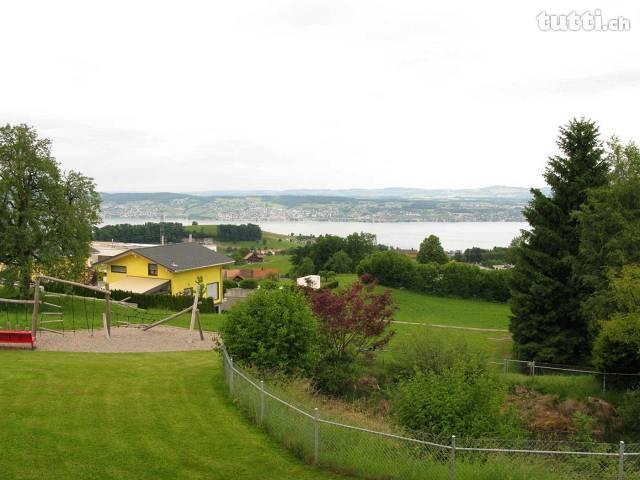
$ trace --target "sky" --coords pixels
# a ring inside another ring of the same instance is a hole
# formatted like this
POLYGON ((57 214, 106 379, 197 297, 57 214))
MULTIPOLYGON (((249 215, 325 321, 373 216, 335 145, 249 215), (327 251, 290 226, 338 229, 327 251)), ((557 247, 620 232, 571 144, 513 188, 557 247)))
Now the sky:
POLYGON ((467 188, 494 185, 543 186, 542 175, 548 156, 554 154, 558 127, 573 117, 583 116, 598 121, 604 138, 615 133, 624 140, 640 140, 640 1, 601 1, 377 1, 164 1, 49 2, 3 1, 0 11, 0 123, 27 123, 52 140, 54 155, 65 170, 78 170, 94 178, 100 191, 178 191, 316 189, 406 187, 429 188, 467 188), (624 17, 630 21, 630 32, 546 31, 539 29, 539 13, 566 14, 600 9, 603 18, 624 17))

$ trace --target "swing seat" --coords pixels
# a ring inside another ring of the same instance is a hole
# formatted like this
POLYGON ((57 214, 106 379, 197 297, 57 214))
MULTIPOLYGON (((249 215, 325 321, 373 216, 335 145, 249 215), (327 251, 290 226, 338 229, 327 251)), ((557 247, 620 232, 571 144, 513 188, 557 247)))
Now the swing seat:
POLYGON ((35 338, 30 331, 18 331, 0 330, 0 343, 25 344, 31 344, 31 348, 34 349, 35 338))

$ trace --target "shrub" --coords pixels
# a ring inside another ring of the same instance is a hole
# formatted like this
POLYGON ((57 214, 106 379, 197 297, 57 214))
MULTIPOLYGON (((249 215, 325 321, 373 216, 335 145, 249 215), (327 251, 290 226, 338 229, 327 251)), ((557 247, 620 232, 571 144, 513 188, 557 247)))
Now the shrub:
POLYGON ((289 290, 259 290, 253 294, 244 302, 235 305, 230 311, 222 328, 223 339, 231 355, 236 359, 258 368, 279 370, 289 374, 301 372, 310 374, 318 358, 318 326, 307 300, 302 294, 289 290))
POLYGON ((223 281, 223 286, 224 290, 232 289, 233 288, 237 288, 238 286, 237 282, 236 282, 233 280, 227 279, 223 281))
MULTIPOLYGON (((626 373, 636 373, 640 371, 640 313, 615 314, 612 319, 605 322, 595 341, 593 352, 593 363, 596 368, 603 371, 626 373)), ((611 381, 620 386, 627 386, 636 384, 638 380, 635 376, 612 376, 611 381)))
POLYGON ((274 290, 279 288, 279 282, 276 281, 271 279, 265 279, 260 282, 260 287, 261 289, 270 290, 274 290))
POLYGON ((435 263, 423 264, 416 264, 404 255, 391 251, 374 253, 366 258, 356 267, 359 275, 367 274, 371 275, 382 285, 393 287, 403 287, 416 291, 433 295, 467 298, 478 298, 491 301, 507 301, 510 297, 509 284, 511 272, 507 270, 483 270, 476 266, 457 262, 451 262, 441 265, 435 263))
POLYGON ((391 287, 405 287, 414 284, 415 270, 415 265, 413 261, 405 255, 391 251, 375 253, 364 258, 357 267, 356 272, 359 276, 367 273, 372 275, 380 284, 391 287))
POLYGON ((506 387, 493 375, 476 366, 457 361, 454 365, 439 372, 417 370, 414 375, 400 382, 392 403, 392 410, 401 424, 410 429, 429 433, 437 436, 464 435, 480 437, 490 435, 503 436, 512 436, 514 430, 509 417, 501 412, 501 406, 506 394, 506 387))
POLYGON ((245 289, 255 289, 258 287, 258 283, 256 280, 252 279, 244 279, 239 282, 239 287, 245 289))
POLYGON ((636 389, 630 390, 626 392, 621 406, 619 409, 619 413, 622 420, 624 429, 629 433, 636 434, 640 434, 640 389, 636 389))

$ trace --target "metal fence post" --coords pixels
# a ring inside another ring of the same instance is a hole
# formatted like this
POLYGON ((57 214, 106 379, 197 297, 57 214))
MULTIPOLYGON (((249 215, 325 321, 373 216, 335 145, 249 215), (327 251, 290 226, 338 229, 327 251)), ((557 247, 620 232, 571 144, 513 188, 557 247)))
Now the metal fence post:
POLYGON ((530 368, 530 376, 535 376, 535 361, 531 361, 529 364, 530 368))
POLYGON ((234 390, 234 373, 233 360, 230 356, 229 359, 229 368, 230 372, 229 381, 229 387, 230 395, 233 396, 234 390))
POLYGON ((508 371, 508 365, 507 360, 505 357, 503 360, 503 372, 505 375, 508 371))
POLYGON ((319 416, 319 412, 317 406, 314 410, 314 420, 313 418, 314 426, 314 463, 317 463, 319 458, 319 421, 318 423, 319 416))
POLYGON ((456 436, 452 434, 451 438, 450 461, 450 480, 455 480, 455 472, 456 450, 456 436))
POLYGON ((607 371, 603 372, 603 373, 602 392, 605 393, 606 391, 606 372, 607 371))
POLYGON ((264 409, 265 405, 264 400, 265 400, 264 395, 265 390, 264 389, 264 381, 260 380, 260 403, 259 420, 261 425, 263 423, 264 415, 264 409))
POLYGON ((620 441, 619 452, 618 477, 617 475, 617 480, 624 480, 624 456, 625 446, 624 441, 620 441))

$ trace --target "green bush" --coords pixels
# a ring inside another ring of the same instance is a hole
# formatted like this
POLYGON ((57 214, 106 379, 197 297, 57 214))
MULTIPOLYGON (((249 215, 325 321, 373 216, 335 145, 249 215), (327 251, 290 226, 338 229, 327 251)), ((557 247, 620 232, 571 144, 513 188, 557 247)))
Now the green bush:
MULTIPOLYGON (((596 368, 603 371, 626 373, 640 373, 640 313, 615 314, 612 319, 605 322, 595 341, 593 352, 593 363, 596 368)), ((639 383, 636 376, 611 376, 611 383, 620 386, 630 386, 639 383)))
POLYGON ((237 288, 238 286, 237 282, 233 280, 227 279, 223 281, 223 286, 224 290, 232 289, 233 288, 237 288))
POLYGON ((318 359, 318 326, 306 298, 300 293, 288 290, 260 290, 254 293, 244 302, 235 305, 230 311, 222 328, 223 340, 233 358, 260 369, 277 370, 290 374, 301 372, 310 373, 318 359))
POLYGON ((389 251, 375 253, 364 258, 356 268, 359 275, 370 274, 382 285, 392 287, 402 287, 423 293, 449 297, 478 298, 490 301, 507 301, 510 297, 509 285, 511 274, 510 270, 484 270, 474 265, 456 262, 450 262, 442 265, 434 263, 424 264, 417 264, 406 256, 396 252, 389 251))
MULTIPOLYGON (((182 310, 193 304, 194 299, 192 296, 157 294, 143 294, 117 290, 111 290, 111 298, 114 300, 121 300, 128 299, 127 301, 138 305, 139 308, 148 309, 152 308, 163 309, 178 311, 182 310)), ((55 282, 45 282, 44 287, 46 292, 70 294, 85 297, 102 297, 102 295, 81 287, 74 287, 55 282)), ((211 313, 215 312, 215 306, 212 298, 201 298, 199 308, 202 313, 211 313)))
POLYGON ((391 251, 375 253, 364 258, 359 264, 356 269, 356 273, 360 276, 367 273, 373 275, 376 280, 382 285, 393 287, 407 287, 414 284, 413 280, 415 276, 415 263, 405 255, 391 251))
POLYGON ((510 437, 519 435, 520 431, 510 412, 502 412, 501 408, 508 388, 489 370, 486 355, 474 350, 461 340, 449 339, 445 342, 440 338, 431 337, 428 332, 419 332, 407 340, 400 360, 392 369, 399 384, 392 398, 392 411, 401 424, 411 430, 425 432, 433 435, 504 436, 510 437))
POLYGON ((260 282, 260 287, 261 289, 270 290, 278 289, 279 287, 279 282, 276 281, 271 279, 265 279, 260 282))
POLYGON ((640 389, 634 389, 626 392, 624 396, 623 402, 619 409, 619 413, 622 420, 625 431, 632 434, 640 434, 640 389))
POLYGON ((493 436, 504 437, 514 436, 517 429, 512 422, 510 416, 502 413, 501 408, 507 389, 494 374, 490 374, 477 366, 458 361, 451 367, 447 367, 440 372, 417 370, 414 375, 400 382, 392 402, 392 410, 400 423, 411 430, 424 432, 438 436, 462 435, 481 437, 493 436))
POLYGON ((239 287, 245 289, 255 289, 258 287, 258 283, 256 280, 250 279, 244 279, 239 282, 239 287))

